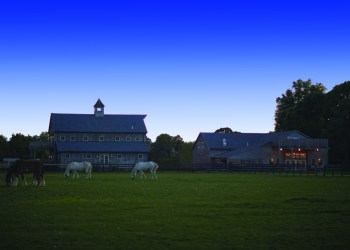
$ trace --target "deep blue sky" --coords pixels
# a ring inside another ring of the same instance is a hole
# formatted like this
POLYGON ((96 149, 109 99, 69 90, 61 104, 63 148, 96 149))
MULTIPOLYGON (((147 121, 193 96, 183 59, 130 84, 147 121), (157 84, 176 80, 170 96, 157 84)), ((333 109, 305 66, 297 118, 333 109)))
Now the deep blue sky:
POLYGON ((326 1, 190 1, 102 1, 14 1, 0 2, 0 58, 1 112, 0 133, 9 139, 12 133, 36 135, 48 129, 50 113, 93 113, 93 106, 99 97, 105 105, 105 114, 147 114, 145 121, 149 137, 154 141, 159 134, 181 135, 185 141, 194 141, 200 132, 212 132, 221 127, 229 127, 233 130, 244 132, 268 132, 274 130, 275 99, 292 86, 292 82, 299 79, 321 82, 330 90, 336 85, 350 79, 350 4, 340 0, 326 1))

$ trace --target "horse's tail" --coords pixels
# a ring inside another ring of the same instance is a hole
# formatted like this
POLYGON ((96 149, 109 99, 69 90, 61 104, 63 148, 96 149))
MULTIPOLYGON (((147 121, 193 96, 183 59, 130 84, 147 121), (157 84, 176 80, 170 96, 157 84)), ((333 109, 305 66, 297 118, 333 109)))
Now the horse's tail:
POLYGON ((9 186, 10 185, 12 173, 11 172, 9 168, 5 177, 6 186, 9 186))
POLYGON ((16 173, 15 164, 13 164, 8 168, 7 173, 5 179, 7 187, 8 185, 9 187, 11 183, 12 185, 13 178, 15 174, 16 176, 16 173))
POLYGON ((92 166, 91 162, 86 162, 87 165, 86 170, 87 178, 90 178, 91 179, 92 166))
POLYGON ((154 166, 152 170, 153 170, 154 173, 156 173, 156 172, 159 167, 159 165, 158 164, 154 162, 154 166))

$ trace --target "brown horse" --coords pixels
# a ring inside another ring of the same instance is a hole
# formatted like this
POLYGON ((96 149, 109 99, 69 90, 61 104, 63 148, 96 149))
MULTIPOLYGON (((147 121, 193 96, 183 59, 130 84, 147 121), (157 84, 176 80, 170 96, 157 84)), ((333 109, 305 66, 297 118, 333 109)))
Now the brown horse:
POLYGON ((44 167, 42 163, 38 160, 18 160, 11 165, 7 172, 6 179, 6 185, 9 186, 16 186, 19 176, 24 182, 26 186, 28 184, 27 183, 24 177, 25 172, 26 173, 33 173, 33 184, 38 186, 42 184, 43 185, 45 185, 44 176, 44 167))

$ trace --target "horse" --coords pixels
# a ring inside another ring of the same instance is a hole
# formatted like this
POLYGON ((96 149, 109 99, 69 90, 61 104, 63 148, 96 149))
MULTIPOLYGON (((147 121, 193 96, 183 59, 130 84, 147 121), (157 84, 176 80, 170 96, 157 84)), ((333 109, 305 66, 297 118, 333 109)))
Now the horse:
POLYGON ((158 168, 158 164, 154 162, 151 161, 147 162, 140 162, 136 163, 131 172, 131 177, 133 181, 136 177, 137 173, 138 170, 141 174, 141 180, 143 175, 146 179, 146 176, 143 171, 146 170, 150 170, 151 175, 151 179, 155 178, 156 180, 157 178, 156 171, 158 168))
POLYGON ((24 172, 25 173, 33 172, 33 179, 32 181, 33 185, 39 186, 41 185, 45 186, 44 173, 44 167, 42 163, 38 160, 34 159, 31 160, 18 160, 11 165, 8 170, 5 178, 7 187, 8 186, 17 186, 19 179, 23 179, 22 180, 25 184, 27 187, 27 182, 24 176, 24 172))
POLYGON ((70 173, 71 170, 73 174, 72 176, 74 180, 75 175, 79 178, 78 172, 76 171, 85 171, 86 175, 86 178, 91 179, 92 165, 90 162, 84 161, 86 162, 73 162, 69 163, 64 173, 64 175, 67 179, 69 177, 70 173))

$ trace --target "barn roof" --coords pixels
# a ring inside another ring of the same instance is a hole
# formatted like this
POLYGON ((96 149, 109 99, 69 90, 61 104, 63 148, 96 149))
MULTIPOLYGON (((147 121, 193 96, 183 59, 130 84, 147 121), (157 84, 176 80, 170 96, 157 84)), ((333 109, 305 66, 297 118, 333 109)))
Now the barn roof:
POLYGON ((51 134, 59 132, 69 132, 104 133, 148 133, 144 122, 145 115, 106 115, 98 117, 92 114, 64 114, 52 113, 50 118, 49 129, 49 133, 51 134))
POLYGON ((200 133, 197 139, 197 142, 201 137, 203 141, 205 141, 208 147, 212 152, 210 153, 211 157, 231 157, 234 155, 256 148, 265 144, 281 138, 288 138, 292 139, 299 138, 310 138, 296 130, 291 131, 276 132, 264 133, 242 133, 238 132, 228 133, 200 133), (224 145, 223 140, 226 140, 224 145))
POLYGON ((234 132, 232 133, 200 133, 200 135, 207 144, 210 149, 215 149, 232 150, 240 148, 247 145, 256 143, 261 138, 266 134, 256 133, 246 133, 234 132), (223 140, 227 141, 226 142, 226 146, 224 146, 223 140))
POLYGON ((59 152, 80 152, 103 153, 107 153, 111 152, 120 153, 134 152, 139 153, 149 153, 150 149, 147 143, 143 142, 75 142, 71 141, 67 142, 56 142, 57 150, 59 152))

